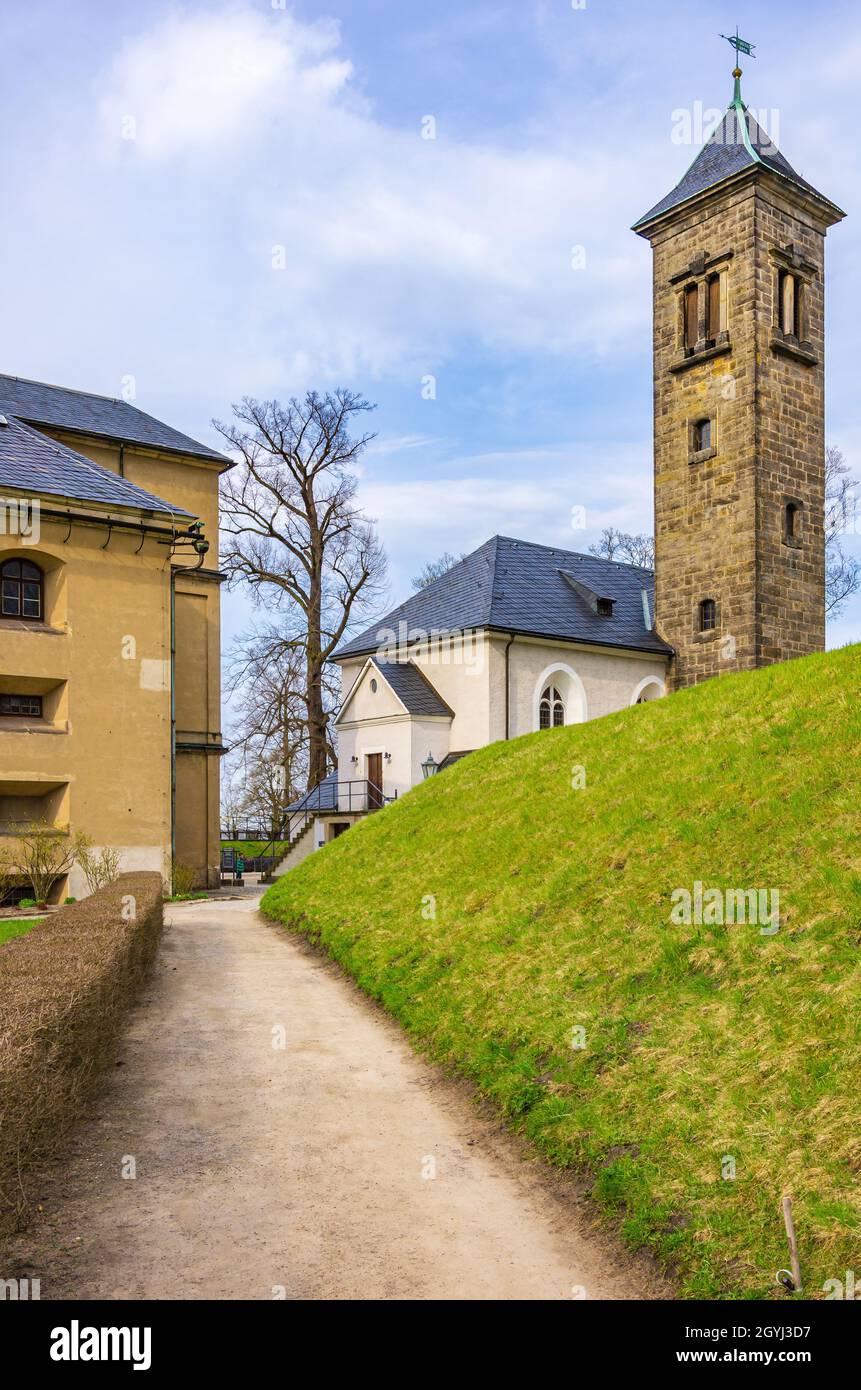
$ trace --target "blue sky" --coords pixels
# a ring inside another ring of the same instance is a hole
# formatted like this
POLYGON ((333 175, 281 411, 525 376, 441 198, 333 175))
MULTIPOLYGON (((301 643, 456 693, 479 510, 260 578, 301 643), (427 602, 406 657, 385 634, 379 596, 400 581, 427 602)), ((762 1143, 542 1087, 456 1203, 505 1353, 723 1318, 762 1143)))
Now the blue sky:
MULTIPOLYGON (((206 442, 217 443, 209 420, 229 417, 231 400, 347 385, 377 402, 377 441, 366 457, 359 496, 378 524, 390 557, 392 600, 406 596, 411 575, 443 550, 471 550, 496 531, 584 550, 606 524, 645 530, 651 525, 650 250, 629 225, 677 182, 695 151, 679 141, 679 111, 689 111, 694 128, 730 100, 733 53, 717 34, 736 29, 757 44, 757 59, 745 61, 743 92, 795 167, 850 214, 828 237, 828 436, 861 475, 854 307, 861 287, 855 132, 861 24, 843 5, 795 3, 749 3, 742 7, 537 0, 414 3, 374 0, 175 4, 31 0, 2 12, 4 152, 2 370, 114 395, 133 376, 140 406, 206 442), (586 530, 571 529, 573 507, 586 508, 586 530)), ((861 596, 829 633, 831 643, 861 640, 861 596)), ((225 596, 227 637, 248 622, 247 601, 225 596)))

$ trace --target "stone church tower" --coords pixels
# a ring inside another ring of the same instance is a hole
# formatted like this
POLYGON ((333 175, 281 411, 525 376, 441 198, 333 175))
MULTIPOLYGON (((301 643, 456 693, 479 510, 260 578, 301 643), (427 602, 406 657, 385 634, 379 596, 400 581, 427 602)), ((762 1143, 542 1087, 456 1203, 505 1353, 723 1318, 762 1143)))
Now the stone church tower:
POLYGON ((655 620, 659 632, 676 650, 670 685, 679 688, 727 671, 747 670, 824 648, 824 240, 827 229, 845 214, 797 174, 742 103, 739 68, 734 69, 734 100, 678 185, 634 225, 653 247, 654 463, 656 560, 655 620))

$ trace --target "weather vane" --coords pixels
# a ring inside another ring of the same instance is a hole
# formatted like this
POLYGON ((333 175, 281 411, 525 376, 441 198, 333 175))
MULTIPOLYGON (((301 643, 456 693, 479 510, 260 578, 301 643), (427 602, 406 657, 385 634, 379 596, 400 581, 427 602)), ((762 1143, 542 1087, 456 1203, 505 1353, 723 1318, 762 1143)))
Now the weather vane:
POLYGON ((754 49, 755 45, 739 37, 738 25, 734 36, 729 36, 721 34, 720 37, 724 38, 736 51, 737 56, 742 53, 751 57, 755 57, 754 49))

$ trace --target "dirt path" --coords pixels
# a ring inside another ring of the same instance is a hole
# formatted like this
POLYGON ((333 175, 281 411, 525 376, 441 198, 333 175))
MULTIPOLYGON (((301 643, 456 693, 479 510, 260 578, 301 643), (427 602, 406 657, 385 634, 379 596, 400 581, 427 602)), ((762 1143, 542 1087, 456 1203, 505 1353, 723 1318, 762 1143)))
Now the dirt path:
POLYGON ((259 919, 254 900, 184 905, 175 909, 157 972, 134 1015, 116 1069, 64 1158, 45 1174, 38 1188, 45 1215, 15 1246, 20 1272, 41 1276, 42 1298, 274 1298, 280 1288, 288 1298, 565 1299, 580 1285, 593 1300, 666 1296, 649 1263, 625 1255, 589 1228, 587 1210, 571 1180, 546 1174, 465 1092, 415 1055, 399 1031, 327 962, 259 919), (273 1029, 284 1029, 286 1046, 273 1048, 273 1029), (136 1163, 136 1178, 121 1176, 129 1157, 136 1163))

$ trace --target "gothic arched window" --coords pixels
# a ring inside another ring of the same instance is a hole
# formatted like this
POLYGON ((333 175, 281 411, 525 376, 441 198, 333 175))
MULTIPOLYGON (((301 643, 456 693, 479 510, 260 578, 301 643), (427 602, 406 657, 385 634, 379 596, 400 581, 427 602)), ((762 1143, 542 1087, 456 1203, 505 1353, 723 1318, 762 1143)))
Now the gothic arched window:
POLYGON ((30 561, 11 559, 0 565, 0 616, 11 618, 41 620, 43 615, 43 575, 41 570, 30 561))
POLYGON ((539 706, 539 728, 544 729, 563 726, 565 721, 564 703, 558 690, 555 686, 547 686, 543 692, 539 706))

